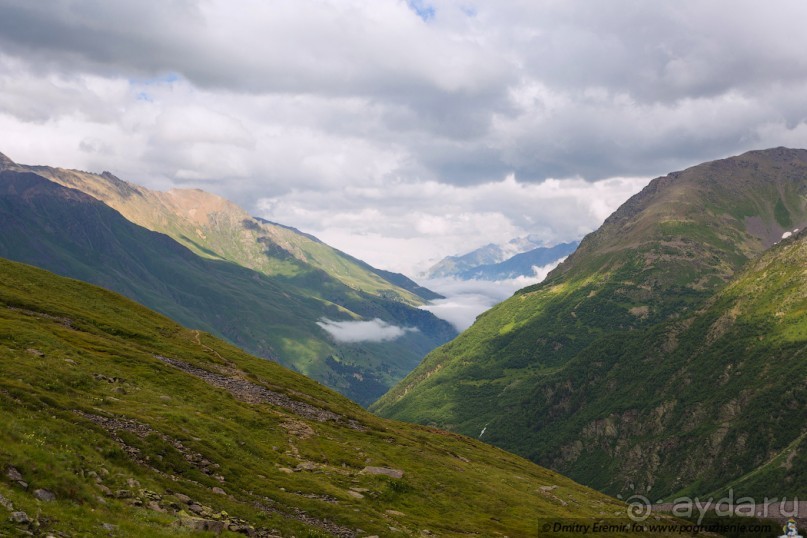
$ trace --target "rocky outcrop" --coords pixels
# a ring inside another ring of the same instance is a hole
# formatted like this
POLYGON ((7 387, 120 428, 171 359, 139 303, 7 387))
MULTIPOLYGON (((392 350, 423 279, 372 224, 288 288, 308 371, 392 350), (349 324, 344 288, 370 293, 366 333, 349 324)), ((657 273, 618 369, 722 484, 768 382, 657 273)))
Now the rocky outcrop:
POLYGON ((333 412, 290 397, 284 394, 273 391, 263 386, 236 376, 245 374, 238 372, 231 372, 232 375, 225 375, 208 371, 179 360, 157 355, 156 358, 185 372, 195 376, 216 387, 226 390, 239 400, 249 403, 256 404, 264 403, 280 407, 301 417, 319 422, 331 421, 342 424, 352 429, 361 431, 365 429, 361 424, 352 419, 347 419, 343 416, 333 412))

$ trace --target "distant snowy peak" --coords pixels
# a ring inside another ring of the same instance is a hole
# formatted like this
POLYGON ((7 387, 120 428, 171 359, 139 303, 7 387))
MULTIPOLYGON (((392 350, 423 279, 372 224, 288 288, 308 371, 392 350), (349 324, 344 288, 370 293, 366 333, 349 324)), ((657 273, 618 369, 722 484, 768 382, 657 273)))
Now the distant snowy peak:
POLYGON ((425 276, 429 278, 440 278, 456 276, 460 272, 484 265, 496 264, 504 261, 516 255, 545 245, 535 235, 513 239, 503 244, 489 244, 462 255, 445 257, 426 271, 425 276))
POLYGON ((569 255, 576 249, 578 242, 563 243, 549 247, 544 246, 534 235, 527 237, 514 239, 503 245, 490 244, 463 255, 446 257, 427 271, 427 278, 456 278, 462 280, 499 280, 533 276, 536 267, 542 267, 553 263, 569 255))
POLYGON ((490 263, 495 263, 502 262, 518 254, 524 253, 538 248, 547 247, 546 243, 537 236, 533 235, 530 235, 525 237, 512 239, 507 243, 500 246, 501 258, 490 263))

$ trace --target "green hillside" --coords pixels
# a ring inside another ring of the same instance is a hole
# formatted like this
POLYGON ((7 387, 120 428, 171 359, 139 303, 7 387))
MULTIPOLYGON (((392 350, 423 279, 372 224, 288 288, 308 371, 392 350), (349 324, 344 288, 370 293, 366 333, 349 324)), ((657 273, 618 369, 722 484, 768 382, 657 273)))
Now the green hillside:
POLYGON ((518 457, 466 437, 377 418, 341 396, 270 361, 258 359, 201 331, 189 330, 114 293, 21 264, 0 259, 0 535, 113 536, 177 536, 203 531, 228 535, 320 537, 387 536, 536 536, 538 522, 570 517, 577 521, 624 515, 625 505, 518 457))
MULTIPOLYGON (((807 151, 777 148, 701 165, 657 179, 621 207, 542 283, 523 290, 479 317, 474 326, 453 341, 431 353, 416 370, 372 407, 384 416, 436 425, 478 437, 485 427, 484 439, 561 471, 582 482, 615 494, 649 490, 660 497, 686 487, 704 493, 752 469, 777 451, 790 434, 783 432, 761 444, 754 437, 754 450, 725 448, 736 437, 721 437, 724 427, 705 418, 720 407, 731 416, 741 408, 772 421, 779 408, 746 409, 742 402, 765 393, 750 372, 716 392, 723 366, 714 356, 694 360, 704 335, 685 331, 702 318, 702 312, 746 264, 769 248, 786 231, 807 225, 807 151), (674 366, 674 358, 694 361, 698 369, 683 375, 674 366), (721 463, 711 472, 702 469, 717 460, 721 463)), ((778 350, 764 339, 757 349, 762 361, 778 360, 778 350)), ((797 372, 798 356, 776 373, 797 372)), ((761 378, 778 385, 784 381, 766 369, 761 378)), ((751 360, 740 346, 729 361, 751 360)))
MULTIPOLYGON (((259 356, 277 361, 336 389, 366 406, 412 369, 427 352, 456 334, 449 324, 399 300, 387 299, 349 288, 319 270, 311 270, 293 286, 283 279, 251 270, 227 261, 200 257, 167 236, 137 226, 100 201, 78 191, 64 187, 33 173, 8 169, 0 172, 0 256, 36 265, 66 276, 83 280, 120 292, 189 326, 214 333, 259 356), (379 319, 391 325, 414 328, 392 342, 338 344, 316 323, 324 318, 335 320, 379 319), (301 290, 304 284, 322 295, 332 292, 332 300, 301 290)), ((125 184, 115 184, 134 197, 125 184)))
MULTIPOLYGON (((523 435, 515 450, 607 493, 638 491, 672 499, 680 495, 726 494, 730 486, 738 497, 800 497, 807 493, 807 456, 802 425, 807 421, 807 389, 801 375, 807 364, 807 233, 771 248, 694 316, 664 323, 647 330, 602 339, 556 372, 545 375, 530 390, 530 408, 523 408, 506 426, 517 428, 523 435)), ((488 427, 492 434, 487 440, 498 444, 504 439, 499 422, 493 421, 488 427)))

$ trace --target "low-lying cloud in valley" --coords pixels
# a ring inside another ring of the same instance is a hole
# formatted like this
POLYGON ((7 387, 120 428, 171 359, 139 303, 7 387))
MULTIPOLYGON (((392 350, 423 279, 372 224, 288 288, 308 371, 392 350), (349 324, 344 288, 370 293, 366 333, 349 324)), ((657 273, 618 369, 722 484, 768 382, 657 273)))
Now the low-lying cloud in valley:
POLYGON ((332 336, 335 341, 342 343, 375 342, 383 342, 396 340, 408 332, 413 332, 419 330, 416 328, 396 326, 377 318, 367 321, 342 321, 330 320, 325 318, 316 323, 332 336))
POLYGON ((543 281, 549 272, 564 260, 561 259, 554 263, 541 267, 535 267, 533 276, 496 281, 474 280, 461 280, 450 278, 424 280, 423 284, 427 287, 444 295, 446 299, 436 300, 422 308, 449 322, 459 331, 463 331, 473 324, 477 316, 498 303, 510 297, 518 290, 543 281))

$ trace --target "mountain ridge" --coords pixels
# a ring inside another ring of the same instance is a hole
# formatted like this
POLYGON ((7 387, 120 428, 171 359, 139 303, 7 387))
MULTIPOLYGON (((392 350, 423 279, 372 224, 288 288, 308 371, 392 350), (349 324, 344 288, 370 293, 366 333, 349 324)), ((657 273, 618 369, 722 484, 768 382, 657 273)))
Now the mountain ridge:
MULTIPOLYGON (((456 339, 430 353, 414 371, 370 408, 384 416, 430 424, 476 436, 485 428, 484 439, 569 474, 576 479, 614 494, 633 492, 631 483, 617 483, 614 473, 594 469, 612 469, 614 455, 594 450, 594 456, 586 456, 583 431, 570 423, 577 405, 584 405, 584 389, 606 391, 594 413, 601 419, 633 408, 614 390, 621 385, 630 386, 631 371, 619 370, 619 376, 607 381, 595 365, 616 369, 623 345, 641 351, 641 337, 654 338, 665 324, 677 325, 693 316, 782 234, 807 225, 807 151, 776 148, 707 163, 657 178, 618 209, 599 229, 584 238, 575 252, 550 273, 545 282, 528 287, 478 317, 476 323, 456 339)), ((652 454, 631 463, 632 486, 657 486, 659 496, 692 486, 664 478, 650 481, 652 454)), ((619 435, 625 447, 639 446, 639 433, 619 435)), ((662 343, 657 346, 661 357, 666 349, 662 343)))
MULTIPOLYGON (((129 220, 151 230, 167 234, 201 256, 226 259, 271 276, 288 274, 297 263, 303 271, 323 270, 347 286, 376 295, 399 300, 414 306, 422 305, 425 299, 386 280, 378 270, 366 264, 360 268, 357 260, 327 245, 317 238, 294 228, 252 216, 238 205, 220 196, 198 189, 171 189, 167 191, 157 191, 127 182, 106 171, 100 174, 43 166, 18 165, 6 157, 0 164, 0 169, 5 168, 33 172, 64 186, 82 191, 112 207, 129 220)), ((409 279, 397 273, 403 283, 409 279)), ((409 287, 416 288, 417 284, 411 283, 409 287)))
POLYGON ((569 242, 567 243, 560 243, 551 247, 540 247, 517 254, 500 262, 473 266, 463 270, 456 271, 446 275, 463 280, 487 280, 492 281, 512 279, 520 277, 530 277, 535 275, 535 269, 548 266, 559 262, 574 251, 578 247, 579 242, 569 242))
POLYGON ((437 278, 456 277, 479 266, 488 265, 495 265, 505 261, 519 254, 538 249, 545 248, 544 242, 533 236, 512 239, 504 244, 490 243, 465 254, 447 256, 427 269, 424 274, 428 278, 432 279, 437 278))

